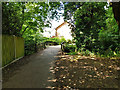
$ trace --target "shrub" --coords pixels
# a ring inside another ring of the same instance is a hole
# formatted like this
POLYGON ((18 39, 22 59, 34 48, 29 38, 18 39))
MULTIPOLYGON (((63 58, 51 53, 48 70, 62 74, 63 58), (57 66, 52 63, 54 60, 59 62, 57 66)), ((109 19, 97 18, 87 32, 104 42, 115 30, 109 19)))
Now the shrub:
POLYGON ((69 38, 67 41, 68 44, 71 44, 72 42, 69 38))
POLYGON ((48 38, 43 42, 49 42, 54 44, 52 45, 59 45, 63 42, 67 42, 66 41, 64 37, 60 38, 57 37, 53 38, 48 38))
POLYGON ((65 44, 63 48, 64 48, 64 52, 75 52, 76 48, 76 45, 69 44, 65 44))
POLYGON ((77 55, 79 53, 75 52, 69 52, 68 55, 77 55))
POLYGON ((81 55, 86 56, 93 56, 91 57, 95 56, 95 54, 87 49, 83 48, 80 48, 78 51, 81 55))
POLYGON ((63 37, 61 37, 60 40, 59 44, 63 43, 61 42, 66 42, 65 38, 63 37))

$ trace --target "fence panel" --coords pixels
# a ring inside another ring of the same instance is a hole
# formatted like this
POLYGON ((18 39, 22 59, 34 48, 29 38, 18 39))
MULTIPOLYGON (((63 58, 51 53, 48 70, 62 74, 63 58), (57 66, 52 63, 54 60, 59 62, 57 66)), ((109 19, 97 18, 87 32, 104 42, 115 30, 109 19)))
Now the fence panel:
POLYGON ((24 39, 21 37, 15 37, 15 47, 16 59, 21 57, 24 56, 24 39))
POLYGON ((24 56, 24 39, 23 38, 10 35, 2 35, 2 66, 4 66, 8 64, 14 60, 15 60, 23 56, 24 56))
POLYGON ((9 63, 15 59, 15 50, 14 37, 9 35, 2 35, 2 66, 3 66, 9 63))

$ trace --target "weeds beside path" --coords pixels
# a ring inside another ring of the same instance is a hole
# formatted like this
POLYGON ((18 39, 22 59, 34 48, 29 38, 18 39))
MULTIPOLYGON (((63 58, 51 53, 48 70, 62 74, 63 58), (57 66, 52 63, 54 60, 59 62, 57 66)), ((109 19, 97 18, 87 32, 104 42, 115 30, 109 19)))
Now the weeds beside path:
POLYGON ((118 88, 119 77, 118 72, 120 69, 120 68, 118 64, 120 59, 115 59, 101 58, 89 57, 77 55, 60 55, 60 57, 61 59, 56 61, 55 64, 54 71, 55 69, 56 83, 56 88, 88 88, 118 88))

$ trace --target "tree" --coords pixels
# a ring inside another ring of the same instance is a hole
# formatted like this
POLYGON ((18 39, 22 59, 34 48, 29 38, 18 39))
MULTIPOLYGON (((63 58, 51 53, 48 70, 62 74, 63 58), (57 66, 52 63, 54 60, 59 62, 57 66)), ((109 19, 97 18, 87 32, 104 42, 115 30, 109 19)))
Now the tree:
POLYGON ((112 2, 111 5, 113 9, 114 17, 115 18, 119 28, 118 34, 118 38, 119 48, 120 51, 120 1, 118 2, 112 2))
POLYGON ((25 30, 31 30, 38 31, 36 30, 43 32, 43 27, 47 27, 50 26, 50 23, 48 19, 48 14, 50 11, 50 15, 52 18, 56 16, 58 13, 56 14, 57 9, 59 9, 60 4, 59 2, 55 3, 52 3, 52 2, 48 4, 49 3, 43 2, 3 2, 2 9, 3 14, 2 12, 3 19, 2 17, 3 34, 8 34, 12 35, 21 36, 27 31, 25 30))
POLYGON ((23 22, 22 13, 25 13, 23 12, 22 11, 24 5, 24 3, 15 3, 3 2, 2 5, 2 33, 5 34, 19 35, 19 31, 23 28, 22 27, 23 22))
POLYGON ((120 12, 119 14, 120 10, 120 2, 112 2, 111 5, 113 9, 114 17, 116 20, 119 27, 119 31, 120 29, 120 12))
POLYGON ((97 48, 99 44, 98 43, 98 34, 101 28, 104 27, 105 29, 105 19, 106 19, 105 15, 105 11, 104 6, 107 4, 105 3, 99 3, 93 2, 95 3, 91 2, 93 3, 83 2, 84 3, 80 2, 82 3, 69 3, 65 4, 65 9, 68 14, 66 17, 66 19, 70 20, 73 15, 73 17, 74 19, 70 22, 74 23, 75 27, 75 29, 73 31, 75 35, 76 44, 78 48, 83 47, 90 50, 94 50, 92 49, 94 48, 98 49, 97 48))
POLYGON ((106 11, 106 17, 107 17, 105 21, 106 21, 106 28, 105 29, 101 29, 99 33, 99 36, 100 44, 102 47, 101 46, 101 51, 104 51, 108 49, 112 49, 114 52, 115 50, 118 46, 118 42, 119 44, 118 39, 118 30, 119 32, 118 26, 115 20, 114 15, 112 11, 112 7, 108 7, 108 9, 106 11))

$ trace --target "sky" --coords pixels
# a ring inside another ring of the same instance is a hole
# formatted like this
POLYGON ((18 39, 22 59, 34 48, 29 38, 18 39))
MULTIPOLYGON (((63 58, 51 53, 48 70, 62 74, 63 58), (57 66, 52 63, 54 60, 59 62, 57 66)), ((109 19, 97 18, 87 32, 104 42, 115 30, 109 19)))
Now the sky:
POLYGON ((63 16, 62 18, 61 16, 59 21, 53 20, 51 22, 52 26, 53 27, 49 28, 48 27, 44 28, 45 33, 44 31, 43 36, 48 37, 56 35, 55 34, 55 28, 57 27, 64 22, 63 16))

